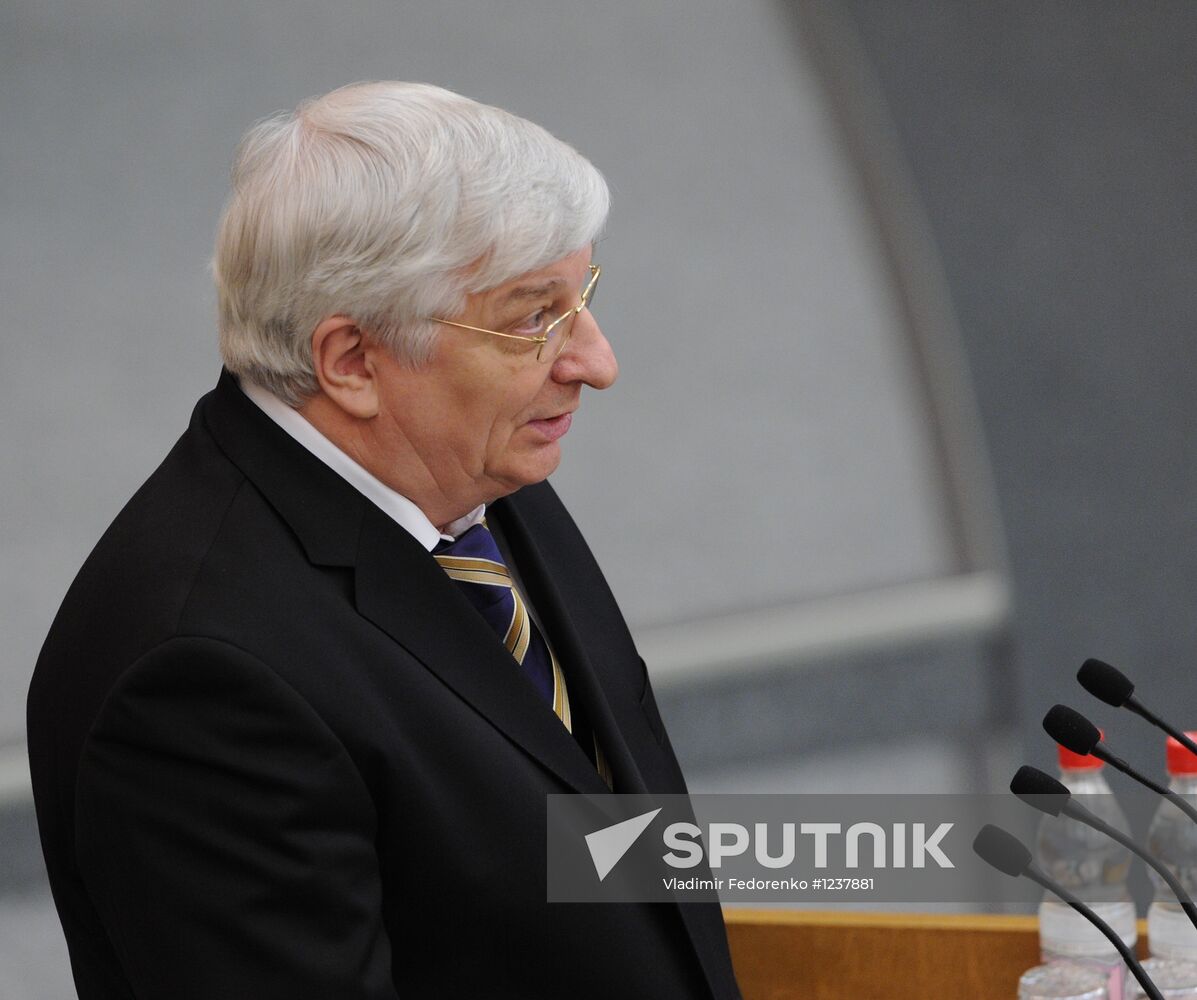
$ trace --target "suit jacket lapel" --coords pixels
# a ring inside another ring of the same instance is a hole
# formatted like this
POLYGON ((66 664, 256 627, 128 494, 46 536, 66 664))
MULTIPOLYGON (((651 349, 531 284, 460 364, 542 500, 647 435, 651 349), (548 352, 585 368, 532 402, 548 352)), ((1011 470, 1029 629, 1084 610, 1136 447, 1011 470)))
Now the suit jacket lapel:
MULTIPOLYGON (((617 688, 603 683, 603 660, 619 653, 609 647, 606 634, 587 612, 601 595, 575 593, 576 578, 566 567, 555 564, 552 554, 542 551, 516 503, 504 499, 491 506, 487 516, 498 520, 533 605, 542 619, 565 670, 571 698, 580 699, 614 774, 614 790, 620 793, 645 793, 649 791, 636 761, 637 755, 650 749, 637 743, 645 728, 638 705, 617 688)), ((659 753, 659 747, 653 746, 651 751, 659 753)))
POLYGON ((202 401, 199 414, 218 444, 294 531, 313 565, 353 568, 356 610, 409 652, 497 728, 571 788, 584 792, 603 792, 607 789, 577 744, 520 673, 519 668, 497 637, 426 550, 406 531, 277 426, 249 400, 226 371, 216 390, 202 401))
MULTIPOLYGON (((636 699, 618 685, 604 684, 603 664, 611 657, 638 657, 633 647, 626 646, 626 634, 617 608, 604 583, 587 579, 539 544, 520 508, 520 493, 495 504, 487 513, 498 520, 520 569, 521 576, 562 657, 574 668, 568 677, 571 694, 579 688, 593 726, 612 765, 616 793, 649 793, 637 760, 654 761, 662 753, 636 699), (619 628, 611 628, 610 617, 614 616, 619 628), (602 613, 590 611, 608 604, 602 613)), ((677 905, 677 911, 710 983, 721 984, 724 992, 732 991, 722 918, 718 907, 677 905)))
POLYGON ((527 680, 495 634, 436 562, 408 533, 371 505, 364 518, 355 574, 355 594, 358 610, 399 643, 509 738, 576 791, 605 792, 605 786, 573 738, 527 680))

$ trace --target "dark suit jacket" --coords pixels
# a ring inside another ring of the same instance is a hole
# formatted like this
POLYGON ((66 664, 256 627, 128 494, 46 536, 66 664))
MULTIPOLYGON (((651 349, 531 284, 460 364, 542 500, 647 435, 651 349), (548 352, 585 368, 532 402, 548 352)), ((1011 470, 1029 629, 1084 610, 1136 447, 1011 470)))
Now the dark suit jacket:
MULTIPOLYGON (((427 552, 395 523, 262 415, 227 375, 197 407, 188 432, 106 532, 65 598, 38 662, 27 709, 31 768, 47 865, 82 1000, 446 998, 727 998, 737 996, 719 912, 715 906, 547 904, 545 897, 545 805, 547 793, 606 791, 581 749, 515 670, 509 654, 427 552)), ((618 791, 683 792, 684 786, 645 672, 609 589, 573 523, 547 483, 491 505, 525 584, 564 665, 573 699, 583 704, 611 762, 618 791)))

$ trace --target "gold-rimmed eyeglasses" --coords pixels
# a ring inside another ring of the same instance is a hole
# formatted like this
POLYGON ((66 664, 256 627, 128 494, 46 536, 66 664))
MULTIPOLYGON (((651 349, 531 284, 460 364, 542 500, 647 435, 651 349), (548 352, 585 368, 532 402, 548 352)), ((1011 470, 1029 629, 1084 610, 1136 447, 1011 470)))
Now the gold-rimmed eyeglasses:
POLYGON ((504 338, 538 344, 536 358, 538 362, 552 361, 561 354, 570 339, 575 319, 582 310, 589 307, 593 299, 602 268, 596 264, 589 264, 589 281, 582 292, 579 304, 551 321, 536 335, 515 334, 476 327, 453 321, 432 317, 431 321, 445 325, 504 338))

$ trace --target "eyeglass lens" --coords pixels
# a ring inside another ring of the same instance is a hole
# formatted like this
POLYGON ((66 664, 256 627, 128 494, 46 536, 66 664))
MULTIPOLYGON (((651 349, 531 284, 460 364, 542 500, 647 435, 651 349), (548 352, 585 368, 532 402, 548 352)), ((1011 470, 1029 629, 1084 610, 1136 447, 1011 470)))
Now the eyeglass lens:
POLYGON ((579 307, 564 315, 548 334, 549 340, 538 349, 538 360, 551 360, 560 355, 571 337, 574 323, 581 308, 589 308, 593 302, 598 282, 598 275, 591 275, 581 293, 581 302, 579 307))

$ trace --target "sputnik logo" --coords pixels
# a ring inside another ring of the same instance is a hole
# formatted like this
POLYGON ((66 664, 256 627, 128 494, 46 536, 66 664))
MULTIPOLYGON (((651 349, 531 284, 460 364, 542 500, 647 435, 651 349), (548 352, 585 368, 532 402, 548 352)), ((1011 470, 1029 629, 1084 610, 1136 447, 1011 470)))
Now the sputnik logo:
POLYGON ((584 836, 598 877, 601 883, 614 867, 633 845, 662 809, 658 808, 651 811, 601 829, 584 836))

